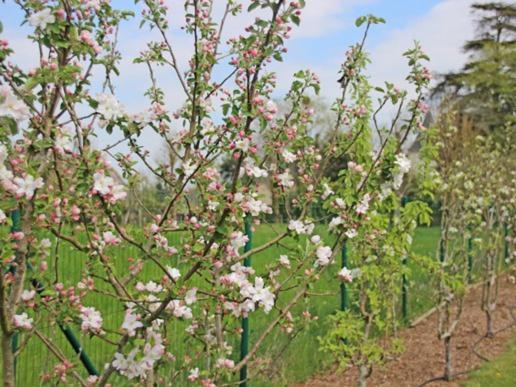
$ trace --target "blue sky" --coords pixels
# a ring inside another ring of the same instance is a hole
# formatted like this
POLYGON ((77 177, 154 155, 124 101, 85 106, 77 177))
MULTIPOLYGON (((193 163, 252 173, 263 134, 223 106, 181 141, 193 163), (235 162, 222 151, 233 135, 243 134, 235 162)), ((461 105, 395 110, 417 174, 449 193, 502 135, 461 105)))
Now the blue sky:
MULTIPOLYGON (((376 62, 372 65, 371 72, 373 79, 380 81, 382 76, 387 80, 402 81, 404 66, 399 54, 410 45, 414 39, 419 39, 432 58, 431 68, 437 72, 448 71, 460 67, 464 60, 459 48, 463 41, 472 35, 472 19, 468 9, 473 0, 307 0, 307 7, 304 11, 301 27, 293 32, 293 37, 288 44, 289 51, 283 64, 274 67, 280 78, 280 90, 284 90, 288 84, 287 79, 296 69, 310 67, 321 75, 323 83, 323 93, 330 97, 334 95, 336 87, 327 81, 338 71, 338 67, 347 47, 360 38, 361 31, 355 28, 353 22, 358 16, 370 13, 383 17, 387 20, 387 24, 375 27, 368 42, 368 48, 376 62)), ((5 30, 3 36, 9 39, 18 52, 15 58, 20 64, 28 66, 35 64, 35 56, 30 46, 23 38, 28 32, 28 27, 20 27, 22 16, 14 2, 9 0, 5 3, 0 3, 0 18, 4 24, 5 30)), ((130 56, 134 56, 152 36, 147 30, 139 30, 135 20, 125 24, 121 30, 120 47, 127 57, 125 66, 130 67, 130 56)), ((129 79, 117 81, 125 96, 132 95, 136 90, 142 91, 140 77, 133 77, 134 73, 143 73, 138 67, 129 71, 129 79)), ((181 22, 180 14, 182 9, 180 0, 167 0, 171 7, 171 19, 176 25, 181 22)), ((134 8, 132 0, 115 0, 111 2, 116 6, 134 8)), ((232 31, 237 32, 247 21, 245 15, 241 23, 236 21, 232 31)), ((176 35, 180 46, 187 45, 182 35, 176 35)), ((139 103, 133 94, 129 104, 139 103)), ((215 4, 222 4, 225 0, 215 0, 215 4)), ((188 55, 181 59, 186 62, 188 55)))
MULTIPOLYGON (((340 92, 336 80, 339 67, 347 47, 361 37, 361 31, 354 26, 354 21, 358 16, 371 13, 386 19, 388 24, 377 26, 372 30, 366 48, 370 52, 373 62, 368 70, 373 83, 380 84, 386 79, 404 88, 407 67, 401 55, 416 40, 420 41, 424 49, 431 57, 430 69, 437 74, 460 68, 466 59, 460 48, 465 40, 473 37, 473 19, 468 8, 475 0, 307 0, 307 6, 303 12, 301 26, 292 32, 292 39, 286 43, 289 50, 283 63, 275 63, 270 67, 278 74, 278 86, 276 97, 288 90, 293 72, 302 69, 309 68, 319 74, 322 84, 322 94, 329 100, 340 92)), ((133 59, 155 35, 146 29, 140 30, 136 19, 124 24, 120 32, 119 47, 125 58, 121 65, 122 77, 116 81, 117 95, 130 110, 141 109, 147 104, 143 94, 149 84, 144 66, 131 64, 133 59)), ((16 52, 13 61, 28 69, 36 64, 36 50, 25 37, 30 30, 28 26, 20 27, 22 15, 12 0, 0 3, 0 19, 4 24, 3 38, 7 38, 16 52)), ((184 97, 170 70, 160 70, 157 74, 160 83, 167 93, 167 107, 172 110, 180 106, 184 97)), ((178 60, 184 68, 191 54, 191 45, 188 39, 176 29, 172 36, 172 42, 178 49, 178 60)), ((255 16, 243 15, 228 24, 225 39, 238 33, 253 20, 255 16)), ((178 26, 182 21, 182 0, 166 0, 171 9, 170 16, 172 25, 178 26)), ((112 0, 113 5, 123 8, 134 8, 133 0, 112 0)), ((225 0, 215 0, 215 5, 223 5, 225 0)), ((246 9, 249 0, 242 1, 246 9)), ((221 79, 223 75, 223 68, 218 74, 221 79)))

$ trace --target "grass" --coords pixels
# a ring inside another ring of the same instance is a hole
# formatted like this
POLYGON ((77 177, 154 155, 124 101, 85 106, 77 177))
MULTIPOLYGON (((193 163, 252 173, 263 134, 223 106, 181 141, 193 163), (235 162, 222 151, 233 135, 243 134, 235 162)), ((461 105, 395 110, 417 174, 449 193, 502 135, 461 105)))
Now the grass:
MULTIPOLYGON (((309 310, 312 315, 319 316, 318 320, 311 323, 298 333, 294 341, 289 346, 284 332, 278 329, 268 337, 258 356, 276 371, 273 375, 261 376, 250 384, 256 386, 284 385, 287 381, 291 382, 303 380, 322 370, 322 357, 318 349, 318 339, 326 330, 326 317, 339 307, 339 284, 334 278, 339 265, 334 265, 324 274, 312 292, 325 294, 302 302, 296 307, 296 311, 309 310), (274 378, 273 385, 270 378, 274 378)), ((28 342, 18 361, 17 372, 18 377, 17 386, 39 386, 41 373, 51 371, 56 362, 54 358, 36 337, 28 342)), ((424 273, 409 262, 409 266, 413 271, 413 278, 409 290, 409 308, 410 318, 418 315, 432 306, 432 289, 424 273)), ((66 285, 76 284, 81 277, 81 273, 88 261, 86 257, 64 246, 57 267, 58 279, 66 285)), ((105 326, 117 330, 123 320, 123 311, 118 303, 114 303, 111 298, 99 295, 89 295, 84 301, 84 305, 93 306, 102 312, 105 326)), ((113 347, 97 338, 91 338, 78 332, 75 325, 73 329, 78 336, 86 352, 91 358, 98 369, 112 358, 113 347)), ((417 230, 414 240, 413 249, 415 253, 434 255, 439 233, 439 228, 422 228, 417 230)), ((188 324, 181 321, 170 321, 168 325, 170 340, 169 350, 178 358, 188 353, 188 343, 184 341, 184 329, 188 324)), ((261 253, 254 255, 252 264, 258 275, 267 276, 267 264, 284 253, 295 242, 286 240, 283 247, 274 246, 261 253)), ((127 272, 128 257, 138 257, 138 253, 133 247, 121 247, 112 251, 114 257, 113 264, 115 271, 127 272)), ((73 357, 73 353, 57 325, 52 324, 41 330, 66 354, 73 357)), ((267 315, 260 311, 251 315, 251 328, 250 343, 256 342, 260 330, 255 327, 263 326, 274 317, 273 313, 267 315)), ((265 225, 258 228, 254 236, 254 245, 258 246, 271 239, 274 234, 270 226, 265 225)), ((143 281, 156 278, 156 270, 149 264, 142 271, 143 281)), ((319 226, 317 231, 327 243, 331 242, 332 237, 326 234, 324 226, 319 226)), ((115 376, 112 380, 113 386, 127 385, 124 379, 115 376)), ((238 335, 234 335, 234 357, 238 356, 238 335)), ((278 300, 279 305, 285 303, 287 294, 278 300)), ((169 242, 180 244, 180 236, 176 235, 176 239, 169 242)), ((109 290, 109 286, 100 284, 100 289, 109 290)), ((173 372, 175 365, 171 365, 169 372, 173 372)), ((79 365, 78 370, 85 374, 79 365)), ((173 266, 174 262, 166 262, 173 266)))
POLYGON ((514 387, 516 384, 516 335, 513 335, 512 339, 509 343, 506 350, 494 360, 485 364, 478 370, 472 373, 468 379, 468 380, 461 384, 464 387, 514 387))

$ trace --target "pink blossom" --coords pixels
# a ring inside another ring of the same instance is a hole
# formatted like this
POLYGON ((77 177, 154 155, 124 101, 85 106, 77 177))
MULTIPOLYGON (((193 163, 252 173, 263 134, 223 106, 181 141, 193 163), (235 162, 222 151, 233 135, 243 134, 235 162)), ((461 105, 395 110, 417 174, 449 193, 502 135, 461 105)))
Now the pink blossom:
POLYGON ((24 313, 16 315, 13 316, 13 325, 17 328, 28 330, 32 328, 33 319, 28 317, 27 313, 24 312, 24 313))

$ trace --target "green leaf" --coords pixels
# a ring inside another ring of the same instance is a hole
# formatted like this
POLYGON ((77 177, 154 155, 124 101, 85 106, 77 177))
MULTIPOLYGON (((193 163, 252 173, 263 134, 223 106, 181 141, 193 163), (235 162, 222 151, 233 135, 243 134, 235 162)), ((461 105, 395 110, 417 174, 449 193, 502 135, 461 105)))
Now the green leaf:
POLYGON ((249 6, 247 11, 250 12, 257 8, 259 6, 259 2, 257 1, 254 2, 249 5, 249 6))
POLYGON ((16 121, 11 117, 3 116, 4 117, 0 117, 0 128, 4 128, 8 129, 9 133, 12 135, 14 135, 18 133, 18 129, 16 121))
POLYGON ((278 61, 281 62, 283 61, 281 54, 282 53, 276 52, 273 54, 273 58, 278 61))
POLYGON ((360 17, 356 19, 355 23, 356 27, 360 27, 365 21, 366 23, 367 17, 365 16, 360 16, 360 17))

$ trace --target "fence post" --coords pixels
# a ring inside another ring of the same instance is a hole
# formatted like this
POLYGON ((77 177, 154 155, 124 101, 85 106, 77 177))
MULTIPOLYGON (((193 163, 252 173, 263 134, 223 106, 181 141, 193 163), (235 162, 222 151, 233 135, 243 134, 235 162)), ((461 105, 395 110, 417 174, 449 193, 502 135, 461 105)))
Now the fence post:
MULTIPOLYGON (((249 318, 245 316, 242 320, 242 332, 241 337, 240 356, 240 360, 242 360, 246 357, 248 353, 249 343, 249 318)), ((249 214, 245 218, 245 233, 248 239, 246 243, 244 248, 244 252, 249 252, 252 248, 252 240, 253 236, 252 231, 252 218, 249 214)), ((244 365, 240 370, 240 378, 239 385, 243 387, 247 387, 247 376, 248 378, 247 369, 247 365, 244 365)), ((251 256, 249 256, 244 259, 244 267, 251 267, 251 256)))
POLYGON ((59 327, 74 350, 87 371, 89 375, 99 375, 99 374, 93 363, 87 354, 83 349, 80 342, 69 327, 61 324, 59 324, 59 327))
POLYGON ((505 222, 504 225, 504 262, 507 264, 509 264, 509 244, 508 240, 509 232, 509 228, 507 222, 505 222))
MULTIPOLYGON (((347 286, 345 282, 341 281, 340 287, 341 293, 341 310, 344 311, 348 309, 349 307, 349 298, 347 286)), ((346 240, 345 239, 342 246, 341 255, 341 268, 347 267, 348 263, 348 256, 346 240)))
POLYGON ((473 259, 472 252, 472 240, 471 233, 468 237, 467 247, 468 251, 467 255, 468 261, 468 282, 471 282, 472 280, 473 259))
MULTIPOLYGON (((406 254, 402 259, 402 264, 404 268, 402 276, 402 317, 404 322, 408 322, 408 280, 405 271, 408 261, 406 254)), ((408 196, 404 195, 401 200, 401 207, 405 207, 409 200, 408 196)))

